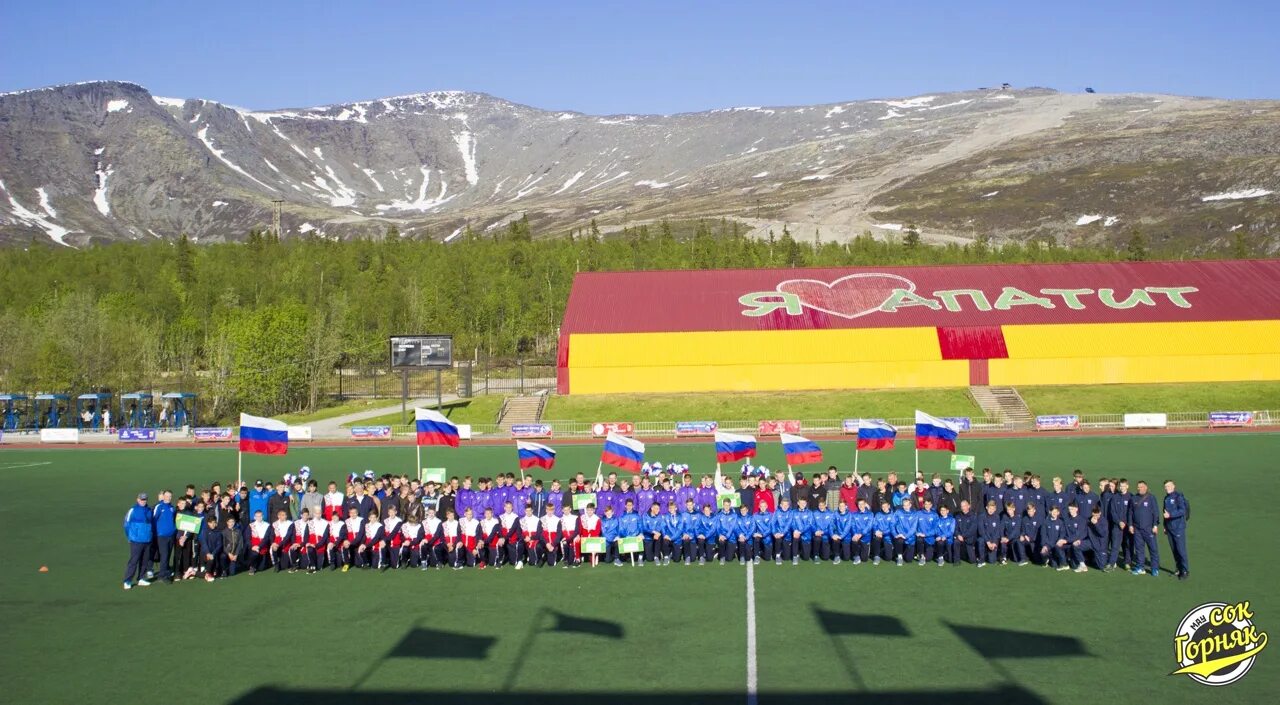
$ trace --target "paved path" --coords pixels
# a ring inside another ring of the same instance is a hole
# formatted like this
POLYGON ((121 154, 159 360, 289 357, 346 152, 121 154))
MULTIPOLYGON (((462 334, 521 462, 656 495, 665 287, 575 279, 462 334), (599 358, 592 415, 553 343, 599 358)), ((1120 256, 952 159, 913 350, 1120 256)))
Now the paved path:
MULTIPOLYGON (((386 406, 375 407, 357 412, 312 422, 308 424, 312 429, 312 437, 341 437, 349 435, 342 425, 398 412, 402 409, 400 401, 386 406)), ((437 397, 433 396, 428 398, 410 399, 406 406, 412 420, 412 409, 416 406, 435 406, 437 397)), ((445 403, 455 401, 460 398, 455 394, 444 394, 441 399, 445 403)))

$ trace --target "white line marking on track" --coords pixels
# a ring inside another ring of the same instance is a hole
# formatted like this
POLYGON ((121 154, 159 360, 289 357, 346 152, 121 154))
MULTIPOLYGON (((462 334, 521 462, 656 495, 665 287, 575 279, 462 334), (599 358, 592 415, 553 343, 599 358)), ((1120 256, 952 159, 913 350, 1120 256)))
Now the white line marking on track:
POLYGON ((746 634, 747 641, 746 658, 747 689, 746 700, 747 705, 757 705, 758 699, 758 681, 756 623, 753 562, 748 561, 746 575, 746 611, 747 615, 746 634))

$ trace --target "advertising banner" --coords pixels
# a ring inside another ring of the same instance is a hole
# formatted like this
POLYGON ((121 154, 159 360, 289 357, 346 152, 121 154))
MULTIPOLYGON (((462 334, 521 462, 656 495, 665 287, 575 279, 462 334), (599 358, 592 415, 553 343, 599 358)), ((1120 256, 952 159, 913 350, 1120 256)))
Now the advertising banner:
POLYGON ((761 420, 758 424, 758 435, 764 435, 799 434, 801 431, 801 422, 798 420, 761 420))
POLYGON ((45 428, 40 430, 40 439, 42 443, 79 443, 79 430, 72 428, 45 428))
POLYGON ((551 438, 553 435, 553 429, 551 425, 547 424, 514 424, 511 428, 511 438, 551 438))
POLYGON ((118 441, 125 443, 155 443, 158 439, 158 434, 156 428, 120 428, 118 431, 118 441))
POLYGON ((192 430, 193 437, 196 442, 229 442, 233 440, 233 429, 229 427, 199 427, 192 430))
POLYGON ((1208 418, 1210 427, 1245 427, 1254 425, 1254 413, 1241 411, 1218 411, 1209 413, 1208 418))
POLYGON ((289 441, 313 441, 312 430, 311 426, 289 426, 287 429, 287 436, 289 441))
POLYGON ((1042 431, 1063 430, 1075 430, 1079 428, 1080 419, 1078 415, 1042 415, 1036 417, 1036 430, 1042 431))
POLYGON ((1161 413, 1133 413, 1124 415, 1124 428, 1165 428, 1167 425, 1167 414, 1161 413))
POLYGON ((968 417, 940 417, 955 424, 959 427, 959 432, 967 432, 971 431, 971 419, 968 417))
POLYGON ((714 421, 681 421, 676 423, 675 430, 675 435, 679 437, 694 436, 712 436, 718 429, 718 423, 714 421))
POLYGON ((630 422, 597 422, 592 424, 592 436, 598 438, 606 437, 611 432, 623 435, 630 436, 634 435, 634 424, 630 422))
POLYGON ((388 440, 392 439, 392 430, 390 426, 357 426, 350 429, 352 439, 359 441, 388 440))

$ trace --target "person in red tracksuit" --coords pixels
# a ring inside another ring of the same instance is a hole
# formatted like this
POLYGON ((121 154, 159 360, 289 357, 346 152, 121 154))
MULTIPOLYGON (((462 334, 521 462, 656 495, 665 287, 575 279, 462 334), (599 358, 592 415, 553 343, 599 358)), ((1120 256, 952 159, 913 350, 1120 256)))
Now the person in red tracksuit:
POLYGON ((460 563, 463 552, 461 537, 461 523, 453 510, 446 510, 446 518, 441 527, 443 547, 446 559, 452 568, 456 570, 461 567, 460 563))
POLYGON ((499 570, 503 551, 501 549, 502 535, 500 531, 501 523, 495 515, 492 508, 486 508, 480 523, 478 534, 477 552, 480 557, 479 567, 482 569, 491 564, 495 570, 499 570))
POLYGON ((336 514, 327 521, 327 543, 325 547, 325 560, 331 569, 338 569, 346 564, 343 543, 346 537, 346 525, 341 516, 336 514))
POLYGON ((514 511, 514 505, 512 501, 504 502, 504 511, 499 517, 499 536, 498 540, 507 563, 519 569, 521 565, 520 518, 514 511))
POLYGON ((467 567, 475 567, 477 562, 477 552, 479 537, 479 520, 475 518, 472 508, 467 508, 462 518, 458 520, 459 539, 457 552, 458 562, 454 567, 460 569, 464 559, 467 567))
POLYGON ((359 509, 352 505, 348 510, 349 515, 344 524, 344 538, 342 549, 344 554, 342 572, 346 572, 355 565, 361 549, 364 537, 364 521, 359 515, 359 509))
POLYGON ((298 519, 293 522, 293 539, 289 547, 290 573, 295 572, 300 568, 306 569, 310 565, 307 559, 307 548, 309 541, 308 537, 310 525, 310 511, 303 509, 298 519))
POLYGON ((279 572, 289 567, 288 554, 293 542, 293 524, 287 517, 287 512, 282 509, 277 511, 277 520, 271 524, 271 544, 270 549, 272 560, 276 567, 276 571, 279 572))
MULTIPOLYGON (((430 567, 440 568, 445 559, 443 526, 444 522, 436 516, 436 510, 432 507, 426 507, 423 523, 424 540, 420 546, 420 562, 424 570, 430 567)), ((452 514, 452 510, 448 510, 447 514, 452 514)))
POLYGON ((560 528, 561 532, 561 552, 564 567, 576 566, 580 564, 579 525, 578 516, 573 513, 570 504, 566 503, 561 506, 560 528))
MULTIPOLYGON (((307 533, 307 544, 305 550, 306 569, 311 573, 315 573, 323 566, 328 538, 329 522, 324 519, 322 515, 318 514, 309 518, 307 533)), ((308 514, 304 510, 304 517, 308 514)))
POLYGON ((421 557, 421 547, 424 537, 423 527, 416 516, 411 513, 407 521, 403 523, 400 529, 401 542, 397 551, 398 555, 396 561, 398 565, 407 565, 411 567, 418 567, 422 566, 421 557))
POLYGON ((383 529, 386 539, 388 563, 392 569, 400 568, 400 548, 403 542, 403 536, 400 530, 403 525, 403 521, 398 515, 398 508, 390 497, 384 501, 386 518, 383 522, 383 529))
POLYGON ((379 519, 379 512, 375 511, 370 513, 364 524, 364 535, 361 543, 357 550, 356 567, 366 568, 371 567, 380 571, 385 568, 384 556, 387 542, 383 525, 379 519))
POLYGON ((336 518, 342 519, 342 506, 345 500, 345 497, 342 492, 338 491, 336 483, 330 481, 326 494, 322 497, 323 505, 323 518, 330 521, 336 518))
POLYGON ((531 566, 538 566, 540 557, 539 543, 541 528, 541 523, 539 518, 535 516, 532 505, 526 505, 524 509, 524 516, 520 518, 519 525, 521 539, 522 561, 516 564, 517 569, 521 568, 526 563, 531 566))
MULTIPOLYGON (((582 538, 602 537, 602 527, 600 517, 595 514, 595 506, 592 502, 585 506, 583 515, 579 517, 579 531, 578 540, 580 545, 582 538)), ((592 554, 591 561, 593 567, 598 564, 599 554, 592 554)))
POLYGON ((545 514, 541 520, 541 530, 539 536, 540 546, 544 552, 544 560, 543 565, 554 566, 560 559, 560 536, 561 522, 560 517, 556 516, 553 505, 547 504, 545 514))
POLYGON ((271 550, 271 544, 270 537, 271 525, 263 520, 263 514, 261 510, 254 512, 254 519, 249 525, 249 543, 248 554, 249 572, 251 576, 259 569, 264 569, 269 565, 271 550))

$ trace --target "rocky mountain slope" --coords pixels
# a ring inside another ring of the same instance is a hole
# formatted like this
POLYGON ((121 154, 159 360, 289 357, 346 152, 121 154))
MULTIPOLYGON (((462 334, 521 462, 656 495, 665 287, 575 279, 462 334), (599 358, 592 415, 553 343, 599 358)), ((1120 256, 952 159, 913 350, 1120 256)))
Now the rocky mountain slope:
POLYGON ((786 227, 799 238, 846 239, 866 231, 891 236, 913 223, 930 239, 1049 237, 1060 240, 1116 238, 1138 226, 1154 240, 1173 240, 1196 250, 1220 245, 1240 230, 1262 251, 1274 250, 1280 223, 1280 103, 1139 95, 1063 94, 1043 89, 987 90, 801 107, 744 107, 690 114, 597 116, 535 109, 482 94, 445 91, 314 108, 248 111, 209 100, 155 97, 140 85, 98 81, 0 95, 0 242, 82 246, 95 242, 189 235, 203 242, 243 238, 250 228, 270 226, 273 201, 281 201, 284 236, 343 237, 383 234, 393 224, 402 236, 451 239, 468 227, 484 233, 525 215, 539 230, 579 228, 595 219, 603 230, 663 218, 728 217, 740 220, 758 237, 786 227))

